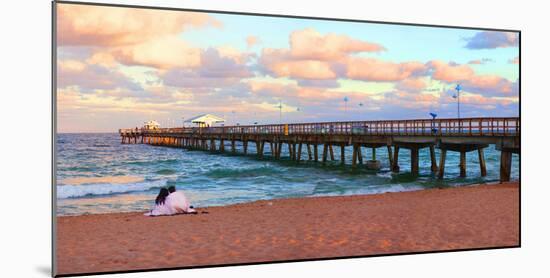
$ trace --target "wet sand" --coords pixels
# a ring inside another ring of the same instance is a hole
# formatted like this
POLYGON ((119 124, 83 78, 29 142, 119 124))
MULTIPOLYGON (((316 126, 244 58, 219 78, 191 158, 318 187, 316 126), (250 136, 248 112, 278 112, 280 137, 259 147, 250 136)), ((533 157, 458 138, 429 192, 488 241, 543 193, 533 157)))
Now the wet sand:
POLYGON ((70 274, 160 268, 322 258, 327 257, 352 256, 506 246, 511 247, 519 245, 519 187, 517 183, 499 184, 369 195, 286 199, 198 209, 199 214, 156 217, 146 217, 139 213, 126 213, 57 217, 57 274, 70 274))

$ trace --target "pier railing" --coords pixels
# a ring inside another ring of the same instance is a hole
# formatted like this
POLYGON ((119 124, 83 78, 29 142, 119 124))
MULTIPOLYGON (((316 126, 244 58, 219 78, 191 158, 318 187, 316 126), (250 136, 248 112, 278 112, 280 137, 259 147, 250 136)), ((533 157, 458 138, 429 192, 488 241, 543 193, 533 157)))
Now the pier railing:
POLYGON ((244 134, 257 135, 261 134, 272 135, 359 135, 386 136, 509 136, 520 136, 520 119, 516 117, 502 117, 500 118, 473 118, 451 119, 437 119, 433 120, 427 119, 370 121, 323 122, 313 123, 280 124, 264 125, 252 125, 236 126, 169 128, 149 129, 139 128, 118 130, 122 134, 187 134, 244 134))

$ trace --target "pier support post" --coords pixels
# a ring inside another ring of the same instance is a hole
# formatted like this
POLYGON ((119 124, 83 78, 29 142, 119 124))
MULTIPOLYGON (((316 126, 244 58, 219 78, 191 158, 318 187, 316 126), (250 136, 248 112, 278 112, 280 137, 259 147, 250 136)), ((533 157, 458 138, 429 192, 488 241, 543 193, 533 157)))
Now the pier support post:
POLYGON ((302 148, 302 143, 299 143, 298 146, 297 157, 297 161, 299 162, 301 158, 302 148))
POLYGON ((435 146, 433 145, 432 144, 429 148, 430 152, 431 164, 431 170, 434 174, 435 173, 439 170, 438 169, 435 152, 435 146))
POLYGON ((441 149, 440 158, 439 169, 438 174, 438 178, 441 179, 444 177, 445 165, 446 156, 447 150, 445 149, 441 149))
POLYGON ((500 182, 506 182, 510 181, 511 171, 512 153, 507 151, 501 151, 500 168, 500 182))
POLYGON ((225 153, 224 139, 220 139, 220 142, 219 151, 223 153, 224 151, 225 153))
POLYGON ((330 143, 329 147, 329 151, 331 160, 334 161, 335 159, 334 154, 333 147, 330 143))
POLYGON ((311 145, 309 144, 307 144, 307 150, 308 156, 308 160, 312 160, 312 156, 311 145))
POLYGON ((275 153, 274 147, 274 143, 272 142, 270 142, 270 151, 273 157, 275 157, 276 151, 275 153))
POLYGON ((213 152, 217 151, 216 150, 216 143, 214 139, 211 139, 210 142, 210 150, 213 152))
POLYGON ((231 151, 234 155, 236 152, 236 143, 234 139, 232 139, 231 142, 231 151))
POLYGON ((281 155, 282 147, 283 143, 281 142, 279 142, 277 148, 277 158, 280 159, 281 155))
POLYGON ((345 145, 343 144, 340 146, 341 150, 340 148, 341 164, 344 165, 345 163, 345 145))
POLYGON ((326 142, 323 146, 322 161, 324 163, 326 162, 328 153, 328 145, 326 142))
POLYGON ((317 162, 318 160, 318 145, 316 144, 314 144, 314 161, 317 162))
POLYGON ((263 152, 262 143, 261 141, 256 141, 257 156, 260 158, 263 156, 263 152))
POLYGON ((243 150, 245 155, 247 154, 248 150, 248 141, 244 140, 246 141, 243 141, 243 150))
POLYGON ((358 150, 358 146, 357 145, 353 145, 352 158, 352 168, 355 168, 357 163, 358 150))
POLYGON ((289 153, 289 157, 291 161, 293 157, 293 155, 292 144, 289 142, 287 142, 288 149, 289 153))
POLYGON ((390 168, 391 169, 393 165, 393 159, 392 148, 391 146, 387 146, 388 156, 390 168))
POLYGON ((460 166, 459 164, 460 170, 460 177, 466 177, 466 152, 464 151, 460 151, 460 166))
POLYGON ((363 164, 363 158, 361 149, 361 145, 358 145, 357 152, 357 154, 358 160, 360 164, 363 164))
POLYGON ((412 175, 416 175, 415 176, 419 174, 419 149, 415 147, 410 149, 411 153, 411 171, 412 175))
POLYGON ((392 170, 394 173, 398 173, 400 170, 400 168, 398 162, 399 150, 399 146, 395 146, 394 149, 394 154, 393 161, 392 170))
POLYGON ((297 160, 297 145, 296 143, 292 143, 292 158, 293 160, 297 160))
POLYGON ((487 174, 486 165, 485 161, 484 152, 483 148, 479 148, 478 150, 478 154, 480 167, 480 172, 482 177, 485 177, 487 174))

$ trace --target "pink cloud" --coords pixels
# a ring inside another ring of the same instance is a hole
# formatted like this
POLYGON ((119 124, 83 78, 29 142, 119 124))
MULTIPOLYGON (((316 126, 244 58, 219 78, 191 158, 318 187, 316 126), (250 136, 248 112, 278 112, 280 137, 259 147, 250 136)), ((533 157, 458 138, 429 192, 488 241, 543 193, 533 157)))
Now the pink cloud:
POLYGON ((518 86, 518 81, 514 82, 496 75, 478 75, 470 66, 451 63, 446 63, 435 59, 427 64, 433 69, 432 77, 433 79, 443 81, 449 83, 460 83, 465 91, 477 93, 481 93, 487 95, 513 95, 518 94, 519 87, 518 86))
POLYGON ((508 63, 515 64, 519 64, 520 60, 519 62, 519 56, 517 56, 514 58, 509 60, 508 63))
POLYGON ((343 102, 343 98, 346 96, 354 101, 363 102, 371 98, 371 95, 367 92, 357 92, 349 91, 347 92, 337 91, 325 88, 304 87, 293 84, 284 84, 275 82, 261 81, 250 81, 249 84, 251 90, 256 97, 267 97, 276 100, 282 99, 296 103, 303 103, 309 106, 316 105, 328 105, 330 106, 339 105, 334 103, 343 102))
POLYGON ((447 63, 439 60, 434 60, 428 63, 428 64, 433 70, 432 78, 434 79, 452 83, 454 82, 466 80, 474 76, 474 70, 470 66, 451 63, 447 63))
POLYGON ((344 57, 352 53, 369 52, 380 52, 386 50, 383 46, 379 44, 354 39, 348 36, 331 33, 323 35, 311 28, 304 29, 292 32, 290 36, 290 54, 295 59, 319 60, 326 61, 333 61, 344 57))
POLYGON ((302 60, 300 61, 286 61, 275 64, 271 66, 271 70, 279 77, 289 77, 305 79, 332 79, 336 78, 336 74, 332 70, 329 64, 320 61, 310 60, 302 60))
POLYGON ((405 79, 397 83, 397 89, 408 91, 413 91, 417 92, 421 91, 425 89, 427 85, 425 81, 423 79, 419 78, 411 78, 409 79, 405 79))
POLYGON ((259 62, 269 71, 277 77, 286 77, 304 79, 331 79, 336 78, 336 73, 331 69, 331 65, 327 62, 315 60, 296 60, 291 57, 288 50, 264 48, 259 62))
POLYGON ((270 73, 278 77, 286 77, 300 79, 319 80, 336 79, 339 75, 335 69, 336 64, 348 58, 350 54, 365 52, 379 52, 386 49, 378 44, 354 39, 345 35, 335 34, 331 33, 324 35, 311 28, 304 29, 292 32, 289 39, 290 49, 277 49, 263 48, 259 63, 270 73))
POLYGON ((184 67, 171 69, 165 72, 160 75, 165 85, 186 88, 219 88, 228 87, 240 83, 241 79, 254 76, 246 65, 247 60, 234 59, 234 57, 224 55, 218 49, 210 48, 201 52, 197 55, 200 59, 200 66, 193 68, 184 67))
POLYGON ((201 49, 193 47, 179 38, 171 36, 159 38, 141 43, 114 48, 111 52, 117 61, 127 65, 138 65, 154 67, 160 69, 168 69, 178 67, 198 67, 201 63, 201 49))
POLYGON ((125 88, 131 90, 140 91, 142 87, 124 75, 114 69, 109 68, 99 65, 89 64, 74 60, 59 60, 57 67, 57 83, 59 88, 62 88, 70 86, 78 86, 82 91, 87 92, 98 89, 102 90, 106 90, 118 88, 125 88))
POLYGON ((431 107, 439 101, 438 97, 431 94, 426 94, 415 92, 411 92, 400 90, 385 93, 382 101, 381 101, 383 105, 396 106, 406 108, 421 108, 423 109, 431 107))
POLYGON ((67 4, 58 4, 58 15, 57 24, 58 36, 57 41, 59 45, 113 46, 127 45, 141 43, 157 37, 177 34, 188 28, 211 26, 220 27, 221 23, 208 15, 203 13, 140 9, 67 4))
POLYGON ((396 81, 403 80, 417 74, 422 74, 426 69, 425 64, 418 62, 412 62, 398 63, 388 62, 372 58, 351 58, 346 61, 346 78, 370 81, 396 81))

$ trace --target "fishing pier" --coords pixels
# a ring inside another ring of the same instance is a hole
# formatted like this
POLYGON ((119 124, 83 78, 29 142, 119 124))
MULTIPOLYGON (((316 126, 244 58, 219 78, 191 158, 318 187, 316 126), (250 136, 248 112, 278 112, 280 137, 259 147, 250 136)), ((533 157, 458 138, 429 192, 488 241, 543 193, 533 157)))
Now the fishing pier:
POLYGON ((505 118, 420 119, 412 120, 361 121, 284 124, 202 127, 166 128, 136 128, 119 130, 122 144, 148 144, 156 146, 165 146, 206 151, 214 153, 227 153, 237 154, 236 142, 241 142, 242 148, 241 153, 247 154, 254 153, 259 157, 267 155, 266 148, 269 147, 269 154, 275 159, 281 159, 282 149, 288 147, 288 158, 297 162, 308 160, 323 163, 329 159, 336 160, 335 148, 342 164, 346 164, 345 147, 352 147, 351 167, 357 167, 364 162, 363 148, 371 149, 371 158, 363 163, 370 169, 380 169, 380 161, 376 160, 376 150, 381 148, 388 153, 390 169, 394 172, 399 172, 399 153, 401 148, 410 150, 411 173, 416 176, 419 172, 419 149, 430 148, 431 171, 443 179, 447 152, 460 152, 460 176, 466 177, 466 153, 477 152, 481 176, 485 176, 487 172, 485 162, 484 149, 493 143, 500 152, 500 179, 502 183, 510 180, 513 153, 520 154, 520 119, 516 117, 505 118), (435 148, 440 149, 439 163, 436 158, 435 148), (256 149, 251 151, 249 147, 256 149))

